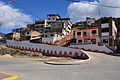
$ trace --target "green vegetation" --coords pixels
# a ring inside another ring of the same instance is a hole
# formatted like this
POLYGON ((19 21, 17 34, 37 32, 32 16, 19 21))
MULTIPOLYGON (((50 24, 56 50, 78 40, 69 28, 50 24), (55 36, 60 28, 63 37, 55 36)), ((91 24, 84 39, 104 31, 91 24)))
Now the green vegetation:
POLYGON ((11 55, 16 57, 20 56, 18 57, 22 56, 20 57, 26 57, 24 56, 29 57, 43 57, 42 53, 36 52, 27 51, 15 49, 8 48, 4 46, 0 46, 0 55, 10 54, 11 55))

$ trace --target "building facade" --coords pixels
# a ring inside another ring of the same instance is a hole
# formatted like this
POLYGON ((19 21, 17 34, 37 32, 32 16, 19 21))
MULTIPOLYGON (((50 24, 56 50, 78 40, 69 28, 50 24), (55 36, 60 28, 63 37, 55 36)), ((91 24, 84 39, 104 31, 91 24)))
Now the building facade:
POLYGON ((48 13, 47 18, 48 19, 35 21, 35 24, 31 24, 27 25, 28 28, 32 30, 38 31, 38 32, 42 33, 42 42, 47 43, 53 43, 54 45, 55 41, 56 41, 61 39, 67 35, 70 35, 71 33, 71 28, 72 24, 69 18, 62 18, 57 14, 49 14, 48 13))
POLYGON ((99 29, 99 33, 102 45, 104 45, 112 49, 116 49, 114 48, 116 47, 115 42, 117 34, 117 28, 115 22, 113 18, 100 18, 99 21, 100 24, 99 29))
POLYGON ((98 29, 98 27, 94 27, 92 28, 78 29, 74 29, 72 30, 73 34, 73 39, 76 39, 76 41, 75 41, 77 45, 81 45, 90 44, 94 44, 98 45, 100 42, 99 34, 98 29))

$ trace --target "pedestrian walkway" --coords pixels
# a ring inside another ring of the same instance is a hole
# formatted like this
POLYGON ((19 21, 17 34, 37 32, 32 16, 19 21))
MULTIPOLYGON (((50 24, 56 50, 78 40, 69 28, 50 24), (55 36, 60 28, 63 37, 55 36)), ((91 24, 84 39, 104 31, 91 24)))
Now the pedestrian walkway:
POLYGON ((18 76, 10 75, 12 74, 4 73, 0 72, 0 80, 14 80, 18 78, 18 76))

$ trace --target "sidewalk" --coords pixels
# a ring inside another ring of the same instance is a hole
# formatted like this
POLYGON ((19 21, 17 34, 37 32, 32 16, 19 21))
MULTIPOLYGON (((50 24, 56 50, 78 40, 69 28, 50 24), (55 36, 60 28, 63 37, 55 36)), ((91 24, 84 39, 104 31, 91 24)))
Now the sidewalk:
POLYGON ((43 63, 54 65, 78 65, 84 62, 91 60, 91 58, 84 60, 77 59, 73 60, 69 60, 65 61, 67 60, 63 61, 65 60, 61 61, 62 60, 58 61, 60 60, 55 61, 57 60, 46 61, 43 63))
POLYGON ((60 60, 56 61, 57 60, 46 61, 43 63, 54 65, 78 65, 84 62, 90 61, 92 59, 90 55, 88 54, 86 53, 88 52, 83 51, 89 56, 89 59, 84 60, 78 59, 73 60, 75 59, 67 60, 63 61, 65 60, 61 61, 62 60, 58 61, 60 60))
POLYGON ((4 73, 0 72, 0 80, 14 80, 18 78, 18 76, 10 75, 12 74, 4 73))

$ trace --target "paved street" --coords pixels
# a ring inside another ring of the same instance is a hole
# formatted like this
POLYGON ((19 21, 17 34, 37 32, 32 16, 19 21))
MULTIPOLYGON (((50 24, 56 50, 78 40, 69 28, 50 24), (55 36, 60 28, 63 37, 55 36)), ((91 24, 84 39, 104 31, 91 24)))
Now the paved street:
POLYGON ((27 59, 12 58, 6 59, 0 58, 0 71, 3 72, 9 73, 14 75, 18 75, 19 77, 19 79, 17 80, 120 80, 120 56, 113 56, 107 55, 100 53, 95 53, 89 52, 90 56, 92 56, 92 60, 84 63, 82 63, 79 65, 51 65, 33 61, 35 59, 31 59, 25 58, 27 59))

